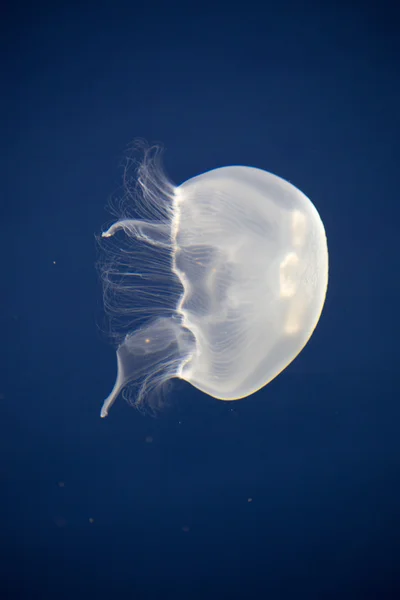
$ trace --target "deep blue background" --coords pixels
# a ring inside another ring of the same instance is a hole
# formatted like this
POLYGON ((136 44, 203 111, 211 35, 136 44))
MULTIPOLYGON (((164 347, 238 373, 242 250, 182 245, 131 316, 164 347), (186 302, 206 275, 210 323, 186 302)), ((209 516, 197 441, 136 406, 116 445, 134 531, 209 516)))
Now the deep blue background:
POLYGON ((149 2, 13 4, 2 14, 1 269, 0 597, 7 599, 153 598, 384 599, 400 597, 399 299, 399 153, 400 59, 399 21, 395 2, 336 2, 185 4, 149 2), (94 236, 109 218, 104 206, 119 186, 127 145, 138 136, 165 144, 166 170, 176 183, 212 168, 232 164, 256 165, 291 180, 315 202, 326 226, 330 253, 330 282, 326 305, 318 328, 304 351, 282 375, 251 398, 232 404, 218 402, 183 383, 175 385, 171 407, 156 419, 142 416, 119 400, 106 420, 99 419, 100 404, 115 380, 115 353, 101 336, 96 325, 102 317, 101 290, 94 267, 96 252, 94 236))

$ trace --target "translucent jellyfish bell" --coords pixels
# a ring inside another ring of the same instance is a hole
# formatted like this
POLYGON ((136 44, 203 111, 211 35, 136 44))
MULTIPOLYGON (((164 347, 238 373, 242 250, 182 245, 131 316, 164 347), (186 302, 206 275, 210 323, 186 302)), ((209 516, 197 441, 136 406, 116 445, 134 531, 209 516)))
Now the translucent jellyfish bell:
POLYGON ((212 397, 222 400, 236 400, 249 396, 267 384, 289 365, 305 346, 318 322, 325 301, 328 279, 328 252, 324 226, 315 207, 305 195, 290 183, 271 173, 252 167, 232 166, 215 169, 190 179, 177 187, 168 182, 159 165, 157 152, 148 150, 137 170, 135 184, 127 181, 125 197, 119 208, 120 218, 102 236, 115 241, 113 245, 105 247, 106 259, 101 266, 104 288, 105 307, 111 317, 112 331, 117 341, 118 374, 113 390, 104 402, 101 413, 104 418, 121 390, 136 405, 153 404, 161 385, 173 377, 181 378, 212 397))

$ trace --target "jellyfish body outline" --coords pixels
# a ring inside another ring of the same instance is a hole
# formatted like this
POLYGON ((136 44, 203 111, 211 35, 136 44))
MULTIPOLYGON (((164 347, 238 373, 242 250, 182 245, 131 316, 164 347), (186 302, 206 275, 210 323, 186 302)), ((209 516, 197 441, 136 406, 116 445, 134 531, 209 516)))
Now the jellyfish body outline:
POLYGON ((154 406, 160 402, 160 391, 172 377, 183 379, 208 395, 220 400, 238 400, 251 395, 269 383, 292 362, 308 342, 320 318, 328 286, 328 251, 324 225, 313 203, 291 183, 267 171, 248 166, 232 166, 217 168, 187 180, 179 186, 173 186, 160 167, 159 154, 148 151, 138 168, 134 188, 130 181, 123 208, 119 207, 119 218, 101 235, 105 243, 118 239, 101 265, 105 306, 112 318, 112 333, 117 343, 117 378, 113 389, 102 405, 101 416, 105 417, 120 392, 137 407, 154 406))

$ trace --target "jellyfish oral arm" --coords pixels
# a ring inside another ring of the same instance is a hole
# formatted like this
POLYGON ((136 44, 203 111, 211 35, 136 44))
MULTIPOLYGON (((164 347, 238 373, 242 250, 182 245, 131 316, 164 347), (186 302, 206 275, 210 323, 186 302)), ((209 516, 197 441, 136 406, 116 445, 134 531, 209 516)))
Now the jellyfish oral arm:
POLYGON ((160 222, 152 223, 134 219, 122 219, 110 226, 110 228, 102 233, 102 237, 107 238, 112 237, 118 230, 123 230, 126 235, 155 246, 164 247, 171 247, 171 225, 160 222))
POLYGON ((109 410, 115 401, 119 393, 119 387, 117 390, 117 385, 116 383, 112 391, 109 396, 105 399, 101 409, 100 415, 102 419, 103 418, 107 417, 108 415, 109 410))
POLYGON ((110 409, 114 403, 121 391, 123 386, 123 376, 121 370, 121 364, 120 357, 117 351, 117 360, 118 372, 116 380, 113 388, 111 392, 104 401, 101 410, 100 414, 101 418, 107 417, 110 409))

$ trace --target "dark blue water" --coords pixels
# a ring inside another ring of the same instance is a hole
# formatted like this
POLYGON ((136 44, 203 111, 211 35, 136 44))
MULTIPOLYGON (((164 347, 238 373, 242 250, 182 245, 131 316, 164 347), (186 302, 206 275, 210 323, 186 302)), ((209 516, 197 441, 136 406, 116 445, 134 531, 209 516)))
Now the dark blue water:
POLYGON ((399 147, 400 65, 399 18, 394 3, 309 3, 199 4, 117 3, 23 3, 3 9, 1 28, 3 88, 1 96, 1 270, 0 567, 0 594, 3 599, 158 598, 385 599, 400 598, 400 559, 399 317, 399 147), (95 236, 109 219, 106 202, 119 188, 127 147, 136 136, 164 143, 166 170, 176 184, 214 167, 240 163, 266 169, 290 180, 314 201, 325 224, 330 252, 330 284, 322 320, 305 350, 281 376, 251 398, 232 404, 218 402, 182 382, 173 387, 169 408, 156 419, 143 416, 119 400, 106 420, 98 418, 101 405, 115 378, 115 355, 96 325, 103 319, 101 289, 94 266, 96 259, 95 236))

